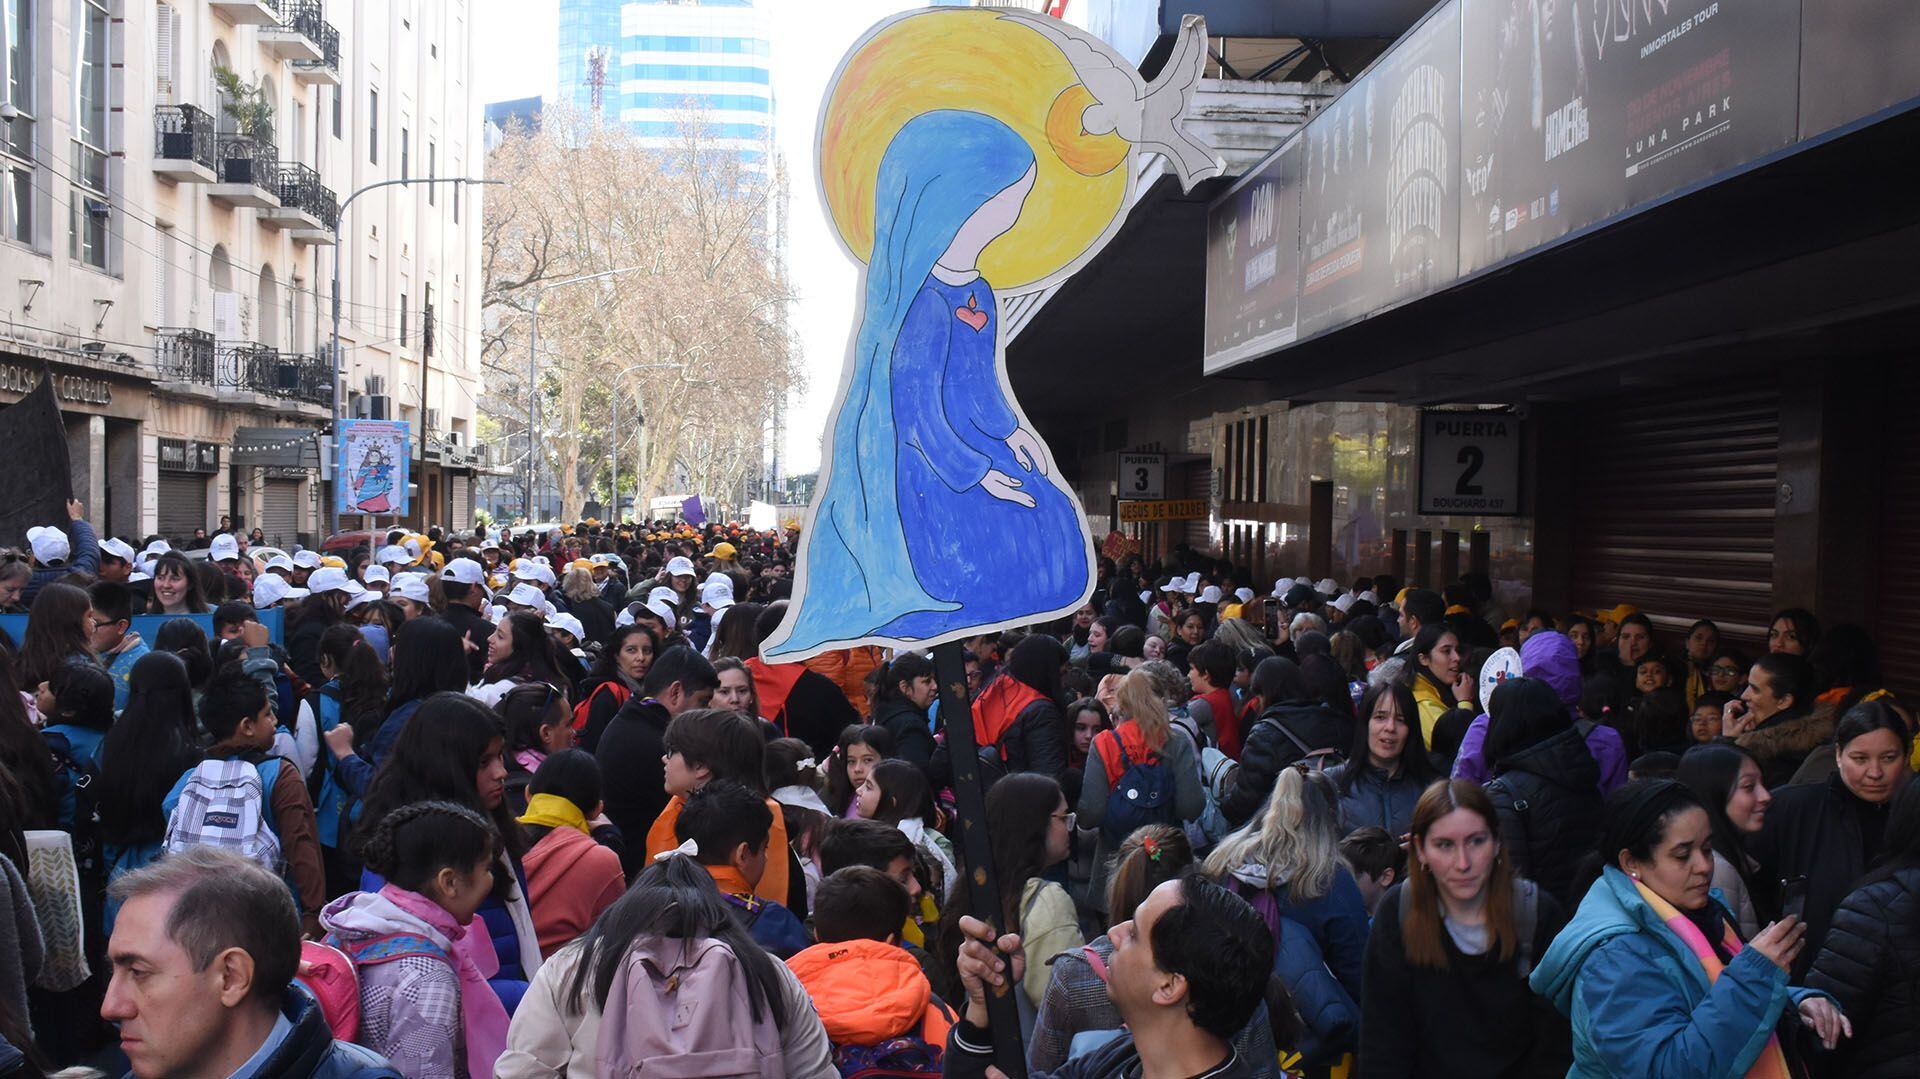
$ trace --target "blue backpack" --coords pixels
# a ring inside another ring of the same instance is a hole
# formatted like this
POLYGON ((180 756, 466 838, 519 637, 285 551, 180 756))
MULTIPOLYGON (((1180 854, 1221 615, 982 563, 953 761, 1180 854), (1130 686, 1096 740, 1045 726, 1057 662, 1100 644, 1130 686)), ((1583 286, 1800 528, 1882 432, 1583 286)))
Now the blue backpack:
POLYGON ((1109 730, 1096 735, 1095 747, 1108 771, 1110 793, 1102 828, 1104 834, 1116 844, 1142 826, 1153 824, 1177 824, 1174 797, 1175 786, 1172 770, 1159 758, 1135 762, 1129 756, 1122 740, 1115 731, 1109 730), (1108 753, 1109 745, 1116 752, 1108 753))

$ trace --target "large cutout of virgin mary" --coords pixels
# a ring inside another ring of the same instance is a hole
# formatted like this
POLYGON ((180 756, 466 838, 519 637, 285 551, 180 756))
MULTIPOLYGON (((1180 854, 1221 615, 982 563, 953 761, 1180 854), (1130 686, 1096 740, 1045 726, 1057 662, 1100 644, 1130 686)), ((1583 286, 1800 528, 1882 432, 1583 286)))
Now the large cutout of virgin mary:
MULTIPOLYGON (((1010 297, 1050 288, 1086 264, 1115 233, 1129 207, 1141 153, 1160 153, 1186 187, 1222 170, 1213 152, 1179 128, 1205 60, 1205 33, 1198 19, 1187 19, 1169 64, 1151 85, 1103 42, 1055 19, 1008 10, 939 8, 896 16, 877 25, 844 57, 823 106, 818 137, 819 188, 838 236, 863 271, 857 324, 831 420, 819 491, 801 534, 793 604, 761 652, 768 661, 790 661, 854 644, 920 647, 1069 614, 1089 598, 1095 581, 1092 545, 1080 504, 1014 397, 1006 373, 1001 313, 1010 297)), ((1054 362, 1093 364, 1093 357, 1058 357, 1054 362)))

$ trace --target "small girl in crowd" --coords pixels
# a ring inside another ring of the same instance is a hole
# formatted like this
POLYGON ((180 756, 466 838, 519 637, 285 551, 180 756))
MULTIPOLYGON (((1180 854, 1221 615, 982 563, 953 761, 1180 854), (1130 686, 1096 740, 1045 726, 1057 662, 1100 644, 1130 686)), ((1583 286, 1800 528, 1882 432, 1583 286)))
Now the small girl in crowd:
POLYGON ((1087 697, 1076 700, 1069 705, 1066 714, 1067 721, 1071 726, 1073 736, 1072 749, 1069 754, 1069 768, 1083 770, 1093 741, 1100 732, 1111 728, 1111 714, 1107 705, 1097 698, 1087 697))
POLYGON ((476 912, 491 891, 498 843, 491 823, 475 810, 453 802, 427 801, 404 805, 382 818, 361 844, 368 867, 388 882, 376 892, 352 892, 328 904, 320 917, 329 943, 353 959, 360 983, 361 1041, 410 1079, 490 1075, 506 1044, 508 1015, 482 973, 456 944, 471 930, 476 912))
POLYGON ((858 788, 874 765, 892 756, 895 742, 887 728, 874 725, 849 725, 842 731, 833 755, 828 762, 825 802, 835 813, 848 818, 859 817, 856 797, 858 788))
POLYGON ((517 686, 507 692, 495 706, 495 710, 502 718, 508 741, 509 788, 524 787, 528 777, 537 771, 548 756, 575 745, 577 735, 566 697, 557 690, 544 683, 533 682, 517 686))
POLYGON ((810 747, 798 738, 780 738, 767 743, 764 751, 766 786, 777 805, 787 830, 790 848, 801 869, 805 904, 793 902, 801 895, 791 886, 787 906, 796 912, 810 910, 822 876, 818 861, 819 844, 823 831, 833 815, 818 793, 822 781, 810 747))
POLYGON ((40 709, 45 722, 42 733, 56 762, 71 775, 66 781, 57 784, 60 826, 67 829, 73 828, 77 810, 74 777, 98 771, 101 745, 114 720, 114 687, 112 677, 99 666, 67 664, 56 669, 49 680, 40 685, 40 709))
POLYGON ((934 886, 943 908, 950 898, 957 877, 950 840, 938 831, 940 816, 924 775, 909 762, 898 760, 883 760, 873 767, 857 791, 857 817, 894 824, 914 842, 916 848, 936 872, 934 886))

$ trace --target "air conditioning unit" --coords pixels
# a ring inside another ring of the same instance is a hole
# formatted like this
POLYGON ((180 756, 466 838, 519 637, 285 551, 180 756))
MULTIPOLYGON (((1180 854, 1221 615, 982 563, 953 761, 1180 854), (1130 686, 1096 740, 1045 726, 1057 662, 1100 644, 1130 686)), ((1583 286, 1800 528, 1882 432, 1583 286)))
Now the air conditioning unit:
POLYGON ((458 430, 454 430, 447 433, 446 438, 447 443, 452 446, 460 446, 464 444, 464 433, 458 430))
POLYGON ((376 420, 386 420, 392 417, 392 398, 384 394, 369 394, 366 399, 369 412, 368 418, 376 420))

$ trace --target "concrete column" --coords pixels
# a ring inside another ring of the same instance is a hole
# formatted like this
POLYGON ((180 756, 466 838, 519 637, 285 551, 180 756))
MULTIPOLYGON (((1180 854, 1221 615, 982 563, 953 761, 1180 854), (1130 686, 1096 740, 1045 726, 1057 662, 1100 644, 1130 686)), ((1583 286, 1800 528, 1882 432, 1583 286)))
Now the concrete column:
POLYGON ((1413 568, 1410 583, 1417 587, 1431 587, 1432 565, 1432 531, 1427 529, 1414 530, 1413 568))
POLYGON ((1440 534, 1439 565, 1439 583, 1442 587, 1459 579, 1459 569, 1460 533, 1454 530, 1443 530, 1440 534))
POLYGON ((109 428, 106 444, 106 470, 108 486, 103 527, 111 534, 131 538, 137 538, 146 535, 142 520, 142 495, 146 485, 142 471, 141 438, 139 424, 117 421, 109 428))
POLYGON ((92 523, 103 520, 106 484, 105 473, 105 420, 99 416, 68 417, 66 428, 72 496, 83 503, 92 523))
POLYGON ((1331 576, 1333 529, 1332 525, 1334 493, 1332 480, 1311 481, 1309 491, 1308 569, 1307 575, 1318 581, 1331 576))
MULTIPOLYGON (((1390 571, 1393 577, 1403 585, 1407 584, 1409 533, 1407 529, 1393 529, 1391 535, 1391 554, 1390 571)), ((1392 598, 1383 596, 1381 601, 1388 602, 1392 598)))

